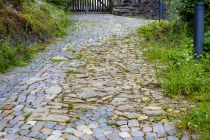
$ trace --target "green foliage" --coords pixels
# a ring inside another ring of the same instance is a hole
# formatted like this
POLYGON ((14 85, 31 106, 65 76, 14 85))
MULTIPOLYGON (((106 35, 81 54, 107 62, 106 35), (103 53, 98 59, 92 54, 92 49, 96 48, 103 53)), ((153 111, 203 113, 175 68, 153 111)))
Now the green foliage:
MULTIPOLYGON (((144 37, 146 39, 144 42, 145 46, 150 48, 146 48, 145 56, 156 63, 157 69, 157 75, 160 79, 161 84, 164 88, 167 95, 171 97, 182 95, 188 96, 196 102, 200 102, 198 107, 189 112, 189 114, 186 114, 183 121, 182 126, 184 129, 188 129, 192 132, 196 131, 200 133, 203 139, 208 139, 210 131, 210 102, 210 85, 209 87, 210 79, 210 54, 205 53, 199 63, 194 59, 193 54, 193 43, 192 39, 187 36, 186 31, 187 30, 185 25, 178 22, 162 22, 160 23, 155 22, 143 28, 139 29, 138 33, 140 37, 144 37)), ((205 48, 209 47, 209 34, 207 31, 206 35, 205 48)), ((168 119, 172 119, 174 117, 170 114, 166 114, 168 119)))
POLYGON ((0 21, 0 31, 2 31, 4 27, 3 23, 0 21))
POLYGON ((71 1, 69 0, 46 0, 46 2, 53 4, 56 6, 59 6, 60 8, 64 7, 65 9, 69 9, 70 7, 68 3, 71 1))
POLYGON ((181 3, 180 4, 180 0, 167 0, 169 1, 164 1, 166 4, 168 10, 166 12, 167 15, 166 16, 167 19, 171 20, 175 20, 179 19, 178 13, 178 9, 181 3))
POLYGON ((71 110, 74 108, 75 104, 76 103, 71 102, 67 102, 69 103, 66 105, 68 105, 68 109, 71 110))
POLYGON ((185 27, 178 22, 172 21, 174 22, 165 22, 163 21, 159 23, 155 22, 143 28, 139 29, 139 35, 144 37, 154 48, 149 51, 148 55, 151 60, 156 60, 164 64, 168 68, 162 73, 157 74, 164 78, 161 79, 163 87, 166 89, 166 94, 170 96, 179 95, 188 95, 202 93, 206 93, 210 91, 208 84, 210 82, 210 78, 207 77, 210 73, 209 66, 210 62, 208 53, 199 64, 194 60, 193 55, 193 45, 192 40, 187 37, 185 33, 185 27))
POLYGON ((210 129, 210 103, 206 102, 208 103, 200 103, 197 107, 192 110, 186 115, 184 117, 182 124, 181 124, 183 128, 188 129, 189 129, 193 132, 200 132, 202 139, 203 140, 207 140, 209 139, 210 129))
MULTIPOLYGON (((163 22, 159 23, 155 22, 143 28, 138 30, 139 36, 146 38, 146 46, 150 46, 150 49, 147 49, 146 56, 151 60, 155 60, 156 65, 165 66, 165 70, 158 67, 161 71, 156 71, 158 77, 162 77, 160 81, 166 92, 166 95, 173 97, 179 95, 183 95, 188 96, 197 101, 201 104, 198 108, 194 109, 184 116, 184 120, 182 124, 182 128, 189 130, 194 134, 195 131, 202 135, 203 139, 209 139, 210 121, 209 115, 210 105, 209 103, 210 99, 210 89, 209 85, 210 81, 209 74, 210 76, 210 55, 207 53, 204 55, 200 63, 197 63, 193 57, 193 43, 191 38, 186 35, 186 26, 174 21, 172 22, 163 22)), ((206 33, 205 46, 205 50, 209 45, 208 36, 210 34, 206 33)), ((173 118, 172 114, 167 114, 167 117, 169 120, 173 118)))
POLYGON ((181 23, 174 20, 175 21, 168 22, 164 21, 158 22, 153 22, 147 26, 143 28, 140 28, 138 31, 139 34, 149 41, 158 41, 162 43, 170 43, 172 47, 173 44, 175 48, 179 43, 178 39, 179 40, 180 40, 185 36, 185 32, 182 31, 185 30, 186 27, 181 25, 181 23))
POLYGON ((204 39, 205 37, 204 44, 204 51, 206 52, 210 52, 210 26, 209 28, 205 34, 205 36, 204 39))
POLYGON ((11 0, 7 1, 0 1, 0 8, 4 10, 0 10, 0 72, 5 72, 13 66, 22 66, 26 65, 27 61, 31 59, 36 53, 44 48, 41 44, 51 38, 59 36, 63 36, 65 33, 66 26, 69 25, 69 21, 68 17, 63 10, 42 1, 29 0, 20 0, 22 1, 11 0), (30 42, 29 34, 33 36, 33 37, 36 42, 30 42), (12 6, 7 6, 10 4, 12 6))
POLYGON ((49 4, 45 3, 40 3, 42 4, 36 3, 32 3, 24 5, 25 12, 20 15, 25 18, 27 21, 28 27, 26 27, 30 30, 32 30, 32 32, 41 38, 43 37, 60 36, 64 34, 65 33, 64 28, 65 27, 69 24, 69 21, 67 15, 61 10, 49 4))
POLYGON ((40 44, 34 44, 29 47, 26 48, 22 46, 23 45, 19 43, 15 46, 12 47, 8 44, 10 43, 3 43, 1 44, 0 45, 0 72, 5 72, 10 68, 13 66, 24 66, 26 65, 28 60, 29 60, 36 54, 40 51, 44 49, 44 46, 40 44))
MULTIPOLYGON (((181 16, 182 21, 188 22, 192 22, 190 23, 192 24, 194 16, 194 5, 196 0, 180 0, 180 3, 178 9, 177 7, 180 18, 181 16)), ((206 25, 210 25, 210 0, 201 0, 205 2, 205 19, 206 25)))

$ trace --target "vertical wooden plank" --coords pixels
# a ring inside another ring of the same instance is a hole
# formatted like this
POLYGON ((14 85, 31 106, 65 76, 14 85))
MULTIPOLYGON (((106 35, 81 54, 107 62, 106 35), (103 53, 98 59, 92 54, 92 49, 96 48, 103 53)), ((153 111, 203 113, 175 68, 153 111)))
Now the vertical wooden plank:
POLYGON ((82 0, 83 6, 83 11, 85 11, 85 0, 82 0))
POLYGON ((106 13, 108 10, 108 0, 106 0, 106 13))
POLYGON ((96 0, 93 0, 93 11, 95 11, 95 6, 96 8, 95 4, 96 6, 95 1, 96 0))
POLYGON ((81 0, 79 0, 79 9, 80 13, 82 9, 81 6, 81 0))
POLYGON ((110 9, 110 4, 109 0, 107 0, 107 10, 109 13, 110 9))
POLYGON ((105 5, 104 7, 106 0, 103 0, 103 6, 102 4, 103 10, 104 12, 105 10, 105 5))
POLYGON ((82 11, 81 9, 82 13, 84 11, 84 7, 83 0, 81 0, 81 5, 82 11))
POLYGON ((72 10, 75 11, 75 0, 73 0, 72 5, 72 10))
POLYGON ((79 0, 77 0, 77 11, 79 11, 79 0))
POLYGON ((75 0, 75 11, 77 11, 77 0, 75 0))
POLYGON ((97 5, 96 9, 97 7, 96 11, 98 11, 99 7, 99 5, 98 0, 96 0, 97 5))
POLYGON ((85 6, 85 12, 87 8, 87 4, 86 0, 84 0, 85 6))
POLYGON ((103 11, 103 0, 99 0, 101 1, 101 11, 103 11))
POLYGON ((74 11, 76 11, 76 0, 74 2, 74 11))
POLYGON ((90 11, 92 11, 92 0, 89 0, 90 7, 90 11))
POLYGON ((94 0, 94 10, 95 12, 97 8, 96 7, 96 0, 94 0))
POLYGON ((86 5, 85 0, 83 0, 83 10, 85 13, 86 5))
POLYGON ((79 11, 82 12, 82 2, 81 4, 82 0, 79 0, 79 11))
POLYGON ((94 11, 94 0, 91 0, 92 4, 92 11, 94 11))
POLYGON ((78 11, 80 11, 80 0, 78 0, 78 11))
POLYGON ((101 4, 100 0, 98 0, 99 2, 99 10, 101 13, 101 4))
POLYGON ((107 13, 107 0, 105 0, 105 10, 107 13))

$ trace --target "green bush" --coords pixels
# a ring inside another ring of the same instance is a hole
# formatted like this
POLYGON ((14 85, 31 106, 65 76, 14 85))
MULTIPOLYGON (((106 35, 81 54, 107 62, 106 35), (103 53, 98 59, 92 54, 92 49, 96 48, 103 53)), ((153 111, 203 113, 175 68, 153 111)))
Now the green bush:
POLYGON ((40 51, 44 49, 44 45, 38 44, 34 44, 30 46, 26 47, 22 47, 24 46, 20 43, 19 42, 16 46, 10 47, 12 46, 7 43, 1 43, 0 46, 0 72, 5 72, 13 66, 23 66, 27 65, 27 61, 29 60, 36 54, 40 51))
POLYGON ((168 0, 163 2, 167 3, 166 4, 167 8, 166 14, 166 18, 170 20, 178 20, 179 18, 178 13, 178 9, 180 4, 180 0, 168 0))
POLYGON ((143 27, 145 28, 140 28, 138 31, 139 35, 142 36, 149 41, 157 41, 161 43, 170 43, 172 47, 173 44, 175 49, 176 46, 181 43, 180 42, 179 40, 183 40, 181 39, 186 36, 186 33, 184 32, 186 29, 186 27, 180 22, 178 22, 174 20, 170 22, 165 21, 157 22, 153 22, 147 26, 143 27))
POLYGON ((210 27, 206 33, 205 32, 204 46, 204 51, 209 53, 210 51, 210 27))
MULTIPOLYGON (((181 18, 181 20, 187 22, 191 22, 191 24, 192 24, 194 17, 194 8, 195 0, 180 0, 180 3, 178 8, 176 9, 178 9, 178 13, 181 18)), ((210 0, 203 0, 205 3, 205 21, 206 25, 210 25, 210 0)))

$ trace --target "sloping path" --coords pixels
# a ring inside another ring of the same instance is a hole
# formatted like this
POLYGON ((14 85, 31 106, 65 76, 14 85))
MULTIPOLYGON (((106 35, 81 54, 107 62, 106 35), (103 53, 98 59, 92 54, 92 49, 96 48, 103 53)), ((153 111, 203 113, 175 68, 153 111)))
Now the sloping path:
MULTIPOLYGON (((29 66, 21 68, 17 68, 11 72, 5 75, 0 75, 0 139, 3 138, 11 140, 43 139, 54 140, 61 140, 66 139, 73 140, 82 139, 86 140, 91 139, 127 140, 134 139, 138 140, 145 139, 164 139, 177 140, 174 124, 165 119, 158 120, 157 116, 166 116, 167 112, 180 112, 180 103, 171 100, 166 98, 161 95, 162 91, 156 87, 156 81, 154 75, 154 70, 141 59, 142 52, 137 46, 138 38, 133 37, 122 38, 133 32, 139 27, 147 24, 151 21, 108 15, 75 15, 71 17, 75 21, 74 28, 64 40, 56 43, 40 54, 33 60, 29 66)), ((180 101, 183 105, 188 103, 180 101)), ((188 139, 187 134, 183 137, 188 139)))

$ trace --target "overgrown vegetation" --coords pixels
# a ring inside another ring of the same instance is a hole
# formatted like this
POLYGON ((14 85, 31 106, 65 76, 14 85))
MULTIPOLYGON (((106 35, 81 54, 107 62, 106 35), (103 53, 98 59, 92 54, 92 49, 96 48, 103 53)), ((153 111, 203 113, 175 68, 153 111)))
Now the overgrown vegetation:
MULTIPOLYGON (((209 102, 210 100, 210 85, 209 87, 210 79, 210 54, 208 53, 208 49, 206 49, 204 54, 200 62, 194 59, 193 41, 191 36, 188 36, 187 30, 188 26, 179 21, 175 21, 167 22, 162 21, 159 23, 155 22, 143 28, 138 29, 138 35, 145 38, 144 44, 147 48, 146 49, 145 55, 150 61, 154 62, 156 69, 158 79, 160 83, 163 87, 167 96, 174 97, 182 95, 189 97, 201 106, 199 106, 184 117, 183 124, 182 123, 183 128, 189 129, 192 132, 196 131, 205 136, 209 138, 207 134, 210 134, 210 115, 208 110, 210 110, 209 102), (196 129, 194 128, 196 125, 196 129)), ((205 49, 210 47, 209 41, 205 43, 205 49)), ((209 39, 208 31, 205 35, 209 39)))
POLYGON ((42 1, 30 0, 0 0, 0 72, 6 72, 10 67, 15 66, 20 66, 25 65, 28 60, 36 53, 44 48, 44 45, 40 45, 42 44, 51 38, 64 35, 65 33, 65 28, 69 23, 68 17, 63 11, 49 4, 42 1))
MULTIPOLYGON (((179 4, 177 8, 178 9, 178 13, 182 21, 186 22, 190 24, 193 24, 194 14, 194 5, 196 1, 197 0, 179 0, 179 4)), ((210 0, 199 0, 202 1, 205 3, 205 21, 206 25, 210 25, 210 0)))
POLYGON ((46 2, 50 3, 59 7, 60 8, 65 8, 63 9, 68 10, 70 7, 70 0, 46 0, 46 2))
POLYGON ((190 112, 190 113, 184 116, 184 120, 183 120, 182 124, 181 124, 184 129, 189 129, 192 133, 195 132, 199 132, 201 135, 200 139, 201 138, 203 140, 209 140, 210 138, 209 133, 210 135, 210 110, 210 103, 208 102, 206 103, 199 103, 198 106, 191 111, 190 112))

